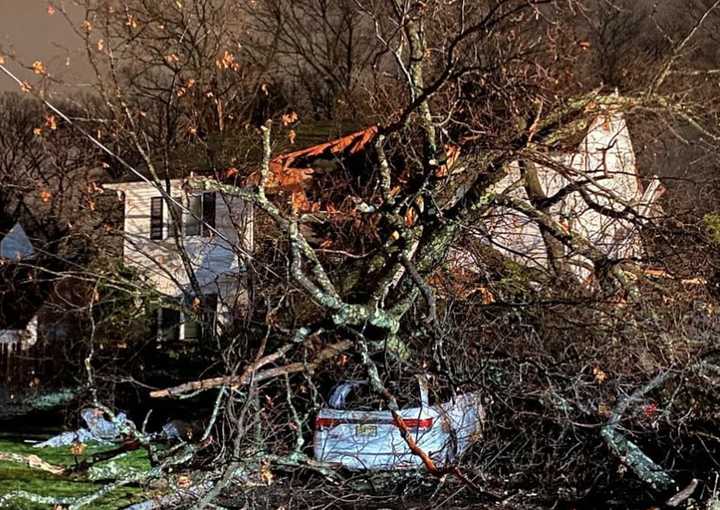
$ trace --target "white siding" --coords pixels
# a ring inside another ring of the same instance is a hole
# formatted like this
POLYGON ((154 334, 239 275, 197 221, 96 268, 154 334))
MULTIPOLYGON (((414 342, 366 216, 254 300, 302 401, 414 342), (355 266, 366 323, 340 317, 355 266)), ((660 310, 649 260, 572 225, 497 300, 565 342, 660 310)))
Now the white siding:
POLYGON ((34 256, 34 250, 32 245, 24 230, 20 224, 16 223, 3 239, 0 242, 0 258, 15 260, 20 260, 34 256))
MULTIPOLYGON (((138 269, 156 289, 168 295, 177 296, 190 286, 190 278, 180 256, 180 252, 170 228, 172 220, 167 202, 163 201, 163 219, 165 224, 163 240, 150 240, 151 198, 162 196, 158 188, 143 182, 105 186, 124 193, 124 261, 127 266, 138 269)), ((240 249, 241 253, 248 253, 252 247, 252 207, 236 197, 228 197, 217 193, 216 198, 215 228, 220 235, 182 237, 181 239, 199 284, 210 292, 218 281, 237 275, 244 270, 235 250, 240 249)), ((170 195, 186 203, 187 196, 182 187, 183 181, 178 179, 170 181, 170 195)))
POLYGON ((21 345, 21 350, 25 350, 37 343, 37 339, 38 321, 37 316, 34 316, 25 328, 20 330, 0 330, 0 344, 14 344, 19 342, 21 345))
MULTIPOLYGON (((595 119, 575 153, 554 155, 551 159, 561 168, 566 169, 561 173, 555 168, 537 166, 538 176, 546 196, 550 197, 570 184, 592 180, 582 187, 597 205, 621 213, 629 205, 641 214, 649 213, 658 194, 659 185, 656 181, 643 193, 640 187, 634 151, 626 122, 621 114, 608 112, 595 119)), ((550 213, 571 231, 580 234, 612 258, 635 258, 642 256, 642 247, 637 226, 626 220, 612 217, 591 208, 579 192, 573 192, 551 207, 550 213)), ((537 223, 518 211, 502 207, 494 209, 483 221, 489 243, 508 257, 528 266, 546 267, 548 263, 546 246, 537 223)), ((507 193, 517 198, 528 200, 524 187, 517 185, 522 178, 518 163, 514 162, 507 166, 507 175, 490 190, 496 194, 507 193)), ((565 251, 566 260, 578 278, 584 279, 592 274, 592 262, 579 254, 565 251)), ((472 270, 472 259, 455 253, 459 263, 472 270)))

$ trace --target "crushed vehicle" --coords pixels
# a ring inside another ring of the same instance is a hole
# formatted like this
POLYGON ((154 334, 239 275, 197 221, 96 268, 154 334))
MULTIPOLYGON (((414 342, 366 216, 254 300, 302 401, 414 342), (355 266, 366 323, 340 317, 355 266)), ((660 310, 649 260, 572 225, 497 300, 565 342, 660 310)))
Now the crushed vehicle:
MULTIPOLYGON (((314 455, 317 460, 355 471, 364 470, 391 470, 420 468, 424 465, 422 459, 411 451, 390 411, 386 409, 370 409, 381 405, 368 405, 368 399, 362 396, 370 391, 367 381, 342 381, 335 386, 328 400, 328 406, 321 409, 315 421, 314 444, 314 455)), ((480 438, 484 421, 484 413, 479 393, 467 393, 456 396, 447 402, 431 405, 426 379, 419 379, 419 399, 412 401, 413 406, 405 406, 398 412, 418 447, 428 454, 439 468, 454 461, 480 438)))

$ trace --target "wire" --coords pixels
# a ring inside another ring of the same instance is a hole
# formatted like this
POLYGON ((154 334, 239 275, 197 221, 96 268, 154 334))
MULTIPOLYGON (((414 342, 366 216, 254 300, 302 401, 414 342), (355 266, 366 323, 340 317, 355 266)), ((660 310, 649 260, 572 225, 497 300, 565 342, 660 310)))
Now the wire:
MULTIPOLYGON (((198 220, 221 239, 231 245, 231 241, 214 227, 206 222, 201 218, 197 216, 186 206, 174 198, 163 188, 161 184, 148 178, 142 173, 137 170, 120 156, 115 153, 104 144, 83 128, 79 126, 69 117, 63 112, 43 97, 34 95, 40 100, 51 110, 54 112, 72 127, 77 130, 91 141, 104 152, 116 160, 124 167, 146 183, 156 188, 161 194, 165 200, 177 206, 183 211, 189 213, 193 218, 198 220)), ((18 84, 22 88, 26 88, 27 84, 22 81, 4 65, 0 62, 0 68, 4 73, 18 84)), ((244 250, 237 249, 245 256, 250 255, 244 250)))

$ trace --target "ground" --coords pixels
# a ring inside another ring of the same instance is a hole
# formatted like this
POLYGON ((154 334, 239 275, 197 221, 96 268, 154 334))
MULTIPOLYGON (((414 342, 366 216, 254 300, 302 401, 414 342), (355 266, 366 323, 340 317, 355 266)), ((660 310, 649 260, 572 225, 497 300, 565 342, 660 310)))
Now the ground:
MULTIPOLYGON (((12 491, 22 490, 51 497, 80 497, 96 491, 104 484, 100 482, 90 482, 83 480, 74 480, 33 469, 23 465, 0 461, 0 495, 6 494, 12 491)), ((75 457, 68 448, 51 448, 37 449, 19 439, 0 439, 0 451, 28 455, 32 454, 37 455, 47 462, 52 464, 72 466, 76 461, 80 462, 92 454, 107 449, 107 447, 89 446, 81 456, 75 457)), ((121 487, 93 504, 92 508, 96 510, 114 510, 143 500, 143 492, 141 488, 121 487)), ((138 450, 117 461, 124 467, 138 469, 149 469, 146 452, 138 450)), ((15 500, 10 508, 21 510, 46 510, 48 505, 39 505, 21 500, 15 500)))

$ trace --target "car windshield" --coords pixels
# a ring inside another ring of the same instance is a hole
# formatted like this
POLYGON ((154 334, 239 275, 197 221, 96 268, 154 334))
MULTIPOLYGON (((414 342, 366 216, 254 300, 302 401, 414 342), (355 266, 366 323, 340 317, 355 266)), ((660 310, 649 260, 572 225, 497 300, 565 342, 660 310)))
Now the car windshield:
MULTIPOLYGON (((384 400, 371 391, 366 381, 341 381, 332 391, 328 402, 330 407, 336 409, 375 411, 387 410, 388 406, 384 400)), ((395 383, 388 383, 387 386, 389 390, 397 400, 401 408, 420 407, 418 381, 410 381, 410 383, 402 385, 395 383)))

